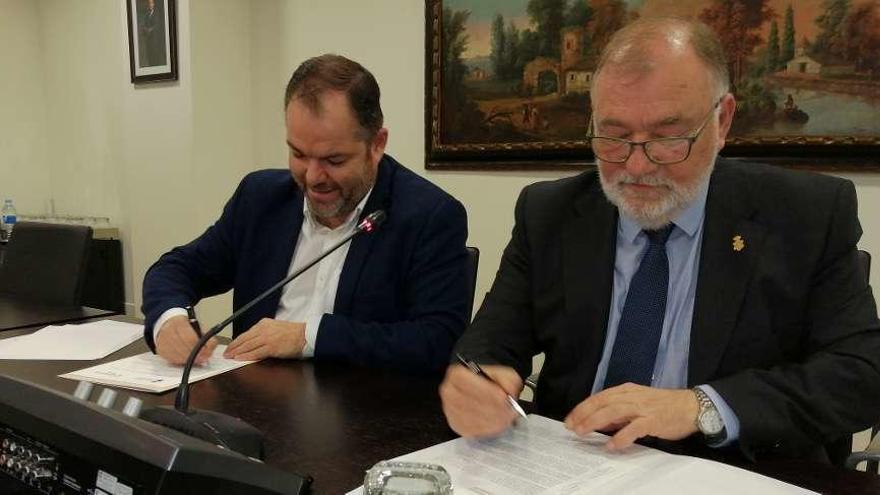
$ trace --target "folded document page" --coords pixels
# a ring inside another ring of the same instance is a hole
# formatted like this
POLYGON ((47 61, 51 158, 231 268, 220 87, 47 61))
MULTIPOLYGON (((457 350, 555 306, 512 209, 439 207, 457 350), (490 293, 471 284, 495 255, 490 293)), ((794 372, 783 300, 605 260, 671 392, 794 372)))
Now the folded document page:
MULTIPOLYGON (((182 376, 183 367, 169 364, 162 358, 149 352, 61 375, 59 377, 142 391, 160 393, 176 388, 179 384, 182 376)), ((256 361, 240 361, 223 358, 222 355, 226 348, 225 344, 215 347, 214 353, 205 365, 193 366, 189 379, 190 384, 250 364, 256 361)))
POLYGON ((107 320, 101 320, 87 323, 50 326, 26 335, 0 339, 0 359, 33 360, 93 360, 102 358, 141 338, 143 334, 143 325, 107 320))
MULTIPOLYGON (((440 464, 451 476, 455 494, 490 495, 529 495, 621 494, 669 495, 694 494, 801 494, 813 492, 735 467, 699 458, 669 454, 658 450, 636 445, 617 454, 605 450, 606 436, 597 433, 582 439, 565 429, 561 422, 534 415, 530 416, 499 438, 483 440, 468 440, 460 438, 400 457, 394 460, 440 464)), ((362 489, 358 488, 348 495, 360 494, 362 489)))

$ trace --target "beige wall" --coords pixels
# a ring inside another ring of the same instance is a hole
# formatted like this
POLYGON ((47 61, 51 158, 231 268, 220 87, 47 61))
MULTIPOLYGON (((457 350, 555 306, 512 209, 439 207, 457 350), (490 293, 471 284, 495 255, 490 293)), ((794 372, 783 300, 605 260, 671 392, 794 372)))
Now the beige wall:
MULTIPOLYGON (((568 175, 561 172, 426 172, 424 168, 423 107, 424 85, 424 2, 405 0, 178 0, 180 80, 174 82, 134 86, 129 81, 125 4, 116 0, 0 0, 0 121, 0 194, 14 197, 22 214, 44 214, 52 202, 58 214, 107 216, 122 229, 125 253, 127 296, 131 310, 140 306, 141 280, 147 268, 162 252, 199 234, 215 218, 242 175, 251 169, 286 166, 282 105, 283 89, 291 70, 307 57, 333 51, 357 59, 374 72, 383 90, 383 105, 391 135, 388 151, 418 173, 425 175, 460 199, 469 210, 470 243, 483 250, 477 292, 479 301, 490 284, 511 229, 513 204, 520 189, 531 182, 568 175)), ((844 174, 857 184, 864 231, 862 246, 880 256, 880 180, 878 174, 844 174)), ((230 305, 228 296, 203 305, 203 320, 218 321, 230 305)), ((873 270, 873 286, 880 286, 880 270, 873 270)))

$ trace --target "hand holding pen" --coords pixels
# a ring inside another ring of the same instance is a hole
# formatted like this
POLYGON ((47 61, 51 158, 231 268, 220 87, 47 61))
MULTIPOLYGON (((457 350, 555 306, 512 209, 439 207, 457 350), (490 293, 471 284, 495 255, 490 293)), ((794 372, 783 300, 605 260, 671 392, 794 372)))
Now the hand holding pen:
MULTIPOLYGON (((502 387, 485 372, 479 364, 472 360, 467 359, 459 353, 456 356, 459 362, 468 368, 471 372, 496 384, 500 387, 502 387)), ((507 402, 518 416, 524 419, 527 417, 524 411, 515 398, 513 398, 510 394, 506 394, 507 402)))

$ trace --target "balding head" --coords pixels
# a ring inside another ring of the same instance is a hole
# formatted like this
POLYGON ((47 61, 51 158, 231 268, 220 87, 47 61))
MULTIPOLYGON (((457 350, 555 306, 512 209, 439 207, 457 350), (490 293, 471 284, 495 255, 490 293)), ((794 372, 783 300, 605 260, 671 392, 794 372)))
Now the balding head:
POLYGON ((715 98, 719 98, 729 91, 729 74, 725 55, 718 39, 712 29, 700 22, 678 17, 653 17, 636 20, 615 33, 602 53, 593 80, 593 91, 602 72, 610 71, 635 75, 642 75, 663 67, 660 61, 691 52, 704 64, 714 88, 715 98))

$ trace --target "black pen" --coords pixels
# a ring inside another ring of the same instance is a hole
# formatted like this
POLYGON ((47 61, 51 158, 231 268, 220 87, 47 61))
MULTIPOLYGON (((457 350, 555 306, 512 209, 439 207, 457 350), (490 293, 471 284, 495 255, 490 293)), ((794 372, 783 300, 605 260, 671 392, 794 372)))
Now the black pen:
MULTIPOLYGON (((475 374, 484 378, 496 384, 499 384, 489 376, 485 372, 480 366, 479 364, 472 360, 467 359, 459 353, 456 354, 458 361, 471 370, 475 374)), ((515 412, 521 417, 525 419, 527 418, 526 414, 522 408, 514 398, 510 394, 506 394, 508 403, 515 412)))
POLYGON ((195 313, 194 307, 190 305, 185 308, 189 322, 192 327, 199 338, 203 336, 200 326, 195 313))

